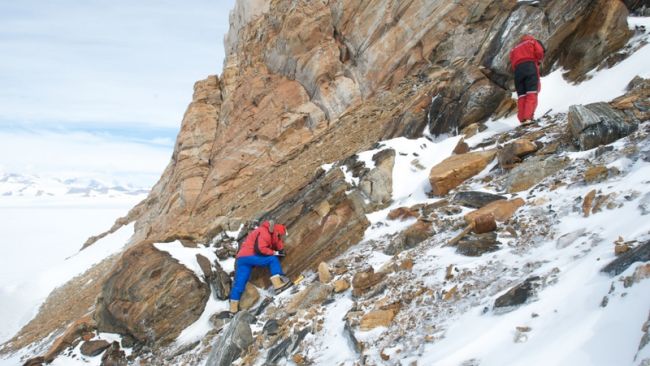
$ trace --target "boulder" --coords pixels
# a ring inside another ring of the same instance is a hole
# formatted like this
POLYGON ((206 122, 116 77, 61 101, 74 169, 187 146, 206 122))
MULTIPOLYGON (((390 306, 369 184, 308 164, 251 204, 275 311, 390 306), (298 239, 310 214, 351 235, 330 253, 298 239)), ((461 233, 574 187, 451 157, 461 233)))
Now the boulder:
POLYGON ((527 278, 524 282, 515 286, 499 297, 495 300, 494 307, 499 308, 513 307, 524 303, 534 294, 536 289, 539 285, 539 277, 536 276, 527 278))
POLYGON ((370 312, 366 314, 361 318, 360 325, 360 329, 363 331, 367 331, 373 329, 377 327, 388 327, 392 322, 396 314, 395 310, 391 309, 386 310, 375 310, 370 312))
POLYGON ((402 221, 411 218, 417 218, 419 215, 418 211, 414 209, 404 207, 400 207, 390 211, 387 216, 387 219, 392 220, 400 219, 402 221))
POLYGON ((461 138, 454 149, 452 153, 455 155, 458 155, 468 153, 470 150, 470 148, 468 144, 461 138))
POLYGON ((613 276, 617 275, 623 272, 631 265, 636 262, 646 262, 650 261, 650 240, 640 244, 637 247, 622 254, 615 259, 604 267, 601 271, 609 274, 613 276))
POLYGON ((350 288, 350 284, 348 280, 346 279, 339 279, 333 282, 334 289, 335 294, 336 293, 340 293, 350 288))
POLYGON ((318 267, 318 273, 319 281, 324 284, 325 284, 329 283, 332 279, 332 275, 330 271, 329 267, 326 262, 321 262, 318 267))
POLYGON ((416 246, 423 241, 430 238, 433 233, 432 223, 424 220, 419 220, 402 232, 388 245, 384 251, 385 254, 389 255, 393 255, 416 246))
POLYGON ((489 233, 479 234, 471 234, 461 239, 456 246, 456 252, 463 255, 473 257, 477 257, 490 252, 498 250, 501 243, 497 241, 497 235, 494 231, 489 233))
POLYGON ((331 294, 333 290, 332 286, 320 283, 319 281, 311 284, 293 296, 293 297, 285 307, 285 311, 288 313, 294 313, 301 309, 307 309, 315 305, 319 305, 327 299, 331 294))
POLYGON ((493 159, 496 153, 495 149, 486 151, 474 152, 458 155, 454 155, 444 160, 432 168, 429 175, 429 180, 431 184, 433 194, 439 196, 444 195, 468 179, 481 172, 493 159))
POLYGON ((110 343, 104 340, 87 341, 82 344, 80 348, 80 352, 84 355, 89 357, 93 357, 99 355, 111 345, 110 343))
POLYGON ((148 344, 165 344, 175 339, 181 331, 198 319, 203 311, 209 295, 208 285, 197 278, 193 272, 166 253, 158 250, 151 244, 144 243, 133 247, 123 254, 103 286, 101 295, 98 299, 94 316, 99 331, 113 333, 130 334, 140 342, 148 344))
POLYGON ((385 274, 381 272, 375 273, 373 268, 371 266, 367 269, 359 272, 354 275, 352 280, 353 292, 352 290, 354 296, 360 296, 367 292, 370 288, 381 282, 385 278, 385 274))
POLYGON ((511 170, 506 179, 506 188, 507 192, 512 193, 523 191, 532 187, 540 182, 547 177, 565 168, 570 162, 569 157, 556 157, 552 156, 547 158, 541 157, 533 157, 511 170))
POLYGON ((628 135, 635 131, 638 127, 637 123, 630 121, 628 117, 623 113, 610 107, 609 104, 600 102, 587 105, 574 105, 569 108, 568 117, 568 124, 571 135, 576 139, 577 143, 581 150, 588 150, 599 146, 608 144, 628 135))
POLYGON ((464 216, 465 221, 469 224, 475 221, 477 217, 480 217, 492 214, 495 220, 501 222, 507 221, 516 211, 520 207, 524 205, 525 201, 521 198, 518 198, 510 200, 502 200, 494 201, 477 210, 470 212, 464 216))
POLYGON ((574 81, 579 80, 590 70, 597 66, 609 55, 613 54, 626 44, 632 34, 628 27, 627 20, 629 13, 622 1, 597 0, 590 13, 566 43, 560 58, 560 63, 568 72, 564 74, 567 79, 574 81))
POLYGON ((509 169, 513 167, 518 163, 522 161, 522 158, 537 151, 540 148, 534 143, 527 139, 519 139, 507 144, 498 150, 497 156, 500 166, 504 169, 509 169))
POLYGON ((373 211, 387 207, 390 203, 392 199, 392 177, 395 160, 395 150, 391 149, 387 149, 376 153, 373 157, 375 167, 362 177, 359 183, 359 187, 366 197, 368 197, 371 203, 371 210, 373 211))
POLYGON ((206 362, 206 366, 227 366, 231 365, 233 361, 240 357, 253 342, 253 337, 249 322, 250 314, 245 311, 239 311, 235 316, 228 326, 217 339, 214 344, 206 362))
POLYGON ((45 359, 43 356, 39 356, 37 357, 31 358, 24 362, 22 366, 41 366, 45 364, 45 359))
POLYGON ((452 200, 453 203, 466 207, 475 208, 480 208, 494 201, 501 200, 505 200, 508 198, 501 195, 497 195, 485 192, 473 191, 466 191, 462 192, 459 192, 455 194, 452 200))

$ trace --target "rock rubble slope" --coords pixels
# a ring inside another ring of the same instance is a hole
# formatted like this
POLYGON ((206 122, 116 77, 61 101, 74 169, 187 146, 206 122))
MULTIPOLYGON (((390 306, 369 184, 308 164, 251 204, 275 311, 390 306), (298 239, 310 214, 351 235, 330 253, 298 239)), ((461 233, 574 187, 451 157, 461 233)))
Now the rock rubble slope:
POLYGON ((609 341, 607 324, 596 322, 603 335, 591 336, 582 328, 565 348, 597 353, 604 364, 611 359, 650 357, 640 332, 648 316, 646 268, 634 260, 610 278, 599 271, 619 253, 643 253, 650 233, 641 216, 650 211, 647 182, 649 80, 636 78, 620 98, 550 112, 530 129, 512 128, 513 100, 506 51, 525 33, 535 33, 548 47, 543 73, 562 70, 568 80, 584 81, 624 60, 646 42, 644 30, 628 28, 628 11, 621 1, 453 1, 292 2, 239 0, 232 14, 224 72, 196 83, 192 102, 184 117, 171 161, 150 195, 110 230, 135 221, 136 232, 129 247, 108 271, 83 278, 99 282, 96 295, 83 298, 91 320, 82 330, 74 327, 42 329, 41 343, 14 339, 4 350, 64 357, 61 353, 105 333, 119 334, 128 356, 113 342, 110 355, 120 362, 147 364, 203 364, 207 359, 244 364, 418 364, 487 365, 541 362, 539 348, 559 355, 555 363, 590 364, 552 345, 553 336, 565 333, 557 316, 580 319, 579 310, 596 318, 611 319, 614 310, 628 314, 615 331, 621 349, 608 351, 590 344, 609 341), (268 296, 261 271, 245 294, 251 316, 238 316, 234 322, 221 314, 230 282, 222 274, 232 272, 236 241, 257 219, 272 218, 287 224, 290 234, 283 266, 290 277, 306 273, 307 280, 262 309, 257 298, 268 296), (497 230, 481 234, 470 232, 453 246, 444 246, 479 215, 495 215, 497 230), (465 346, 458 345, 458 331, 477 334, 465 346), (464 135, 464 153, 451 155, 459 140, 464 135), (570 290, 581 303, 572 310, 570 290))

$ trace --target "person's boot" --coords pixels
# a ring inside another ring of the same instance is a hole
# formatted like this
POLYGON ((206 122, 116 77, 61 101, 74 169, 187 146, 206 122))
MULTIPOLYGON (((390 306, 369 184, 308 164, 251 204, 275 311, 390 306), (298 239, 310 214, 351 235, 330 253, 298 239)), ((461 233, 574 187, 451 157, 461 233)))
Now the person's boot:
POLYGON ((291 282, 285 277, 280 275, 275 275, 270 277, 270 279, 274 288, 274 290, 279 291, 280 291, 290 286, 291 282))
POLYGON ((231 300, 229 301, 230 307, 230 313, 234 314, 238 312, 239 310, 239 301, 237 300, 231 300))

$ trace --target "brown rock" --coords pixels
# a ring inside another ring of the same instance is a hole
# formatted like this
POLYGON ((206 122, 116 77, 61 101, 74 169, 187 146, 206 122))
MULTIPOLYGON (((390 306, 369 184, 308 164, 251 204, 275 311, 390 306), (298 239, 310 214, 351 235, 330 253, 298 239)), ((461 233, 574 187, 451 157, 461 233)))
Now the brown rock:
POLYGON ((400 262, 400 268, 404 270, 410 271, 413 269, 414 263, 412 258, 406 258, 400 262))
POLYGON ((360 296, 369 290, 369 289, 383 280, 385 276, 383 272, 375 273, 373 268, 371 267, 364 271, 356 273, 352 279, 353 293, 354 296, 360 296))
POLYGON ((57 338, 44 356, 45 363, 49 363, 68 347, 72 346, 73 343, 80 338, 82 334, 92 330, 96 328, 96 323, 89 314, 83 318, 79 319, 69 326, 61 336, 57 338))
POLYGON ((366 314, 361 318, 360 325, 360 329, 364 331, 370 330, 380 326, 387 327, 391 324, 396 314, 395 310, 390 309, 388 310, 375 310, 370 312, 366 314))
POLYGON ((199 265, 204 275, 204 278, 209 281, 212 276, 212 269, 211 264, 209 259, 204 256, 200 254, 197 254, 196 257, 197 262, 199 265))
POLYGON ((560 62, 568 72, 564 75, 571 80, 577 80, 588 71, 599 64, 606 56, 610 55, 625 45, 631 35, 627 25, 628 10, 622 1, 598 0, 592 7, 591 13, 572 36, 572 40, 562 51, 560 62))
POLYGON ((95 337, 95 334, 92 332, 84 332, 81 337, 83 341, 88 341, 95 337))
MULTIPOLYGON (((470 138, 477 134, 479 131, 479 124, 477 123, 473 123, 461 129, 461 134, 463 134, 466 138, 470 138)), ((459 140, 464 142, 464 139, 459 140)))
POLYGON ((87 341, 82 344, 80 348, 80 352, 84 355, 89 357, 93 357, 99 355, 110 346, 110 343, 104 340, 97 340, 93 341, 87 341))
POLYGON ((608 177, 608 170, 605 166, 599 165, 600 166, 595 166, 588 168, 584 175, 585 182, 590 184, 604 180, 608 177))
POLYGON ((629 251, 631 249, 629 245, 625 243, 621 243, 623 244, 616 244, 614 249, 616 257, 617 256, 618 256, 629 251))
POLYGON ((350 284, 348 280, 344 279, 339 279, 333 282, 334 289, 335 294, 336 293, 340 293, 350 288, 350 284))
POLYGON ((650 278, 650 264, 642 264, 637 267, 634 272, 632 276, 633 280, 634 283, 638 283, 645 279, 650 278))
POLYGON ((380 352, 380 356, 382 360, 387 361, 390 359, 390 356, 385 353, 384 350, 381 350, 380 352))
POLYGON ((450 289, 450 290, 445 292, 443 296, 443 300, 448 301, 454 300, 458 298, 458 288, 459 287, 455 286, 450 289))
POLYGON ((451 263, 446 269, 446 271, 445 280, 448 281, 452 279, 453 279, 454 275, 453 273, 454 267, 453 263, 452 265, 451 263))
POLYGON ((461 138, 454 149, 453 152, 454 155, 458 155, 468 153, 470 150, 469 145, 465 142, 463 138, 461 138))
POLYGON ((318 267, 318 271, 319 281, 324 284, 331 282, 332 278, 331 271, 330 273, 329 267, 326 262, 321 262, 318 267))
POLYGON ((452 189, 456 187, 466 180, 482 171, 492 160, 496 153, 495 149, 486 151, 476 152, 451 156, 432 168, 429 175, 429 179, 432 187, 432 191, 434 195, 441 196, 446 194, 452 189))
POLYGON ((104 284, 101 296, 98 298, 94 318, 97 322, 98 331, 130 334, 142 343, 153 344, 163 344, 173 341, 181 331, 198 319, 202 313, 210 293, 208 285, 197 278, 193 272, 171 257, 168 253, 159 251, 151 244, 144 243, 130 248, 121 258, 104 284))
POLYGON ((395 220, 399 218, 401 221, 405 220, 409 218, 414 218, 419 216, 418 212, 409 208, 404 207, 400 207, 390 211, 386 217, 390 220, 395 220))
POLYGON ((118 342, 113 341, 102 357, 100 366, 127 366, 127 362, 125 352, 121 350, 118 342))
POLYGON ((469 213, 464 216, 465 221, 469 224, 473 222, 478 217, 492 214, 496 221, 503 222, 508 220, 515 213, 517 209, 525 204, 525 201, 521 198, 517 198, 512 200, 502 200, 494 201, 479 209, 469 213))
POLYGON ((297 353, 292 356, 292 361, 298 365, 303 365, 307 364, 306 359, 302 354, 298 353, 297 353))
POLYGON ((498 150, 497 156, 500 166, 505 169, 509 169, 513 167, 517 163, 521 162, 522 158, 527 155, 534 153, 538 150, 538 146, 530 140, 526 139, 519 139, 515 141, 505 145, 504 147, 498 150))
POLYGON ((584 215, 584 217, 588 217, 590 215, 593 201, 596 195, 596 190, 592 190, 585 196, 583 202, 582 207, 584 215))
POLYGON ((247 310, 251 308, 258 302, 260 297, 259 292, 255 286, 249 282, 246 286, 239 303, 240 309, 247 310))
POLYGON ((332 286, 316 282, 311 284, 304 289, 297 293, 285 307, 286 312, 293 313, 301 309, 308 309, 315 305, 319 305, 329 297, 333 290, 332 286))

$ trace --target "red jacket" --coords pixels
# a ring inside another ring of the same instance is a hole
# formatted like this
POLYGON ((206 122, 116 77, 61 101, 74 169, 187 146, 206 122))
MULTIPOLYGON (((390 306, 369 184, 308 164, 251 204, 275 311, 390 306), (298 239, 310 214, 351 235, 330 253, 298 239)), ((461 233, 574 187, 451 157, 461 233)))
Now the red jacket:
POLYGON ((257 228, 249 233, 237 254, 237 258, 258 255, 269 256, 274 254, 274 251, 278 251, 284 249, 284 244, 281 237, 282 235, 286 235, 286 229, 284 225, 279 224, 275 224, 274 229, 272 234, 269 230, 270 225, 268 221, 265 221, 257 228))
POLYGON ((523 62, 532 61, 537 65, 541 62, 544 56, 544 48, 535 38, 529 35, 525 35, 517 45, 510 51, 510 60, 513 71, 516 66, 523 62))

